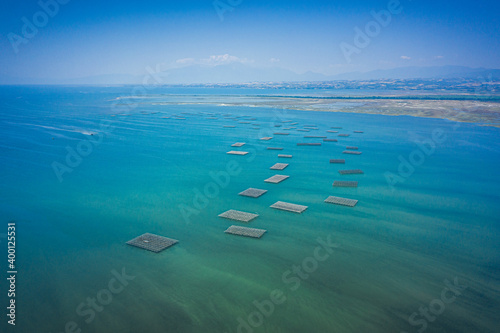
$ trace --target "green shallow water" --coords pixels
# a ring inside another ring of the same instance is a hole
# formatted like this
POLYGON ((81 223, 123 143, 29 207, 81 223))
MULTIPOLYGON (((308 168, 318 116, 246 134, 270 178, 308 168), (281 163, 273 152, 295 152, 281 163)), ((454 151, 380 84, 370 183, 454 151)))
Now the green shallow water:
MULTIPOLYGON (((2 88, 1 193, 0 209, 4 226, 9 220, 17 221, 17 324, 14 330, 1 321, 2 332, 64 332, 66 323, 73 322, 84 332, 418 332, 423 323, 411 325, 409 315, 441 296, 445 280, 457 280, 467 288, 433 320, 426 320, 425 332, 496 332, 499 307, 499 174, 500 150, 498 129, 432 119, 205 105, 155 105, 158 99, 144 100, 124 116, 110 110, 110 101, 128 92, 126 88, 54 88, 36 89, 2 88), (437 129, 447 136, 405 181, 392 187, 387 184, 386 172, 398 174, 399 155, 406 159, 418 148, 412 138, 429 139, 437 129), (114 271, 123 271, 135 278, 91 319, 76 312, 79 305, 108 287, 114 271), (261 215, 247 226, 268 230, 260 240, 223 234, 230 224, 244 225, 216 217, 231 208, 261 215), (64 164, 68 146, 74 149, 83 141, 97 140, 102 133, 103 140, 59 182, 51 166, 54 161, 64 164), (125 242, 147 231, 179 240, 178 244, 158 254, 127 246, 125 242), (313 267, 306 278, 292 272, 294 266, 310 262, 320 238, 337 244, 330 256, 313 267), (266 304, 273 290, 280 289, 286 300, 267 313, 256 314, 256 302, 266 304), (268 207, 278 200, 310 206, 302 215, 275 210, 268 207), (315 125, 320 129, 308 133, 291 130, 289 136, 272 135, 287 126, 286 119, 300 123, 294 126, 315 125), (360 200, 356 207, 350 208, 322 203, 330 194, 360 200), (321 147, 295 146, 297 142, 321 142, 303 135, 326 135, 340 142, 324 142, 321 147), (221 185, 214 185, 213 175, 225 171, 228 165, 236 166, 237 172, 221 185), (250 186, 269 190, 257 200, 236 195, 250 186), (359 180, 359 188, 332 188, 333 180, 359 180), (280 184, 267 184, 263 180, 279 172, 291 177, 280 184), (339 176, 338 169, 362 168, 364 175, 339 176), (346 139, 326 132, 333 125, 352 135, 346 139), (342 155, 344 147, 358 146, 363 155, 342 155), (268 170, 277 161, 291 164, 283 172, 268 170), (255 116, 261 130, 238 122, 255 116), (203 201, 198 196, 207 187, 216 191, 203 201), (232 149, 250 151, 247 156, 226 155, 232 149), (346 165, 329 164, 330 158, 346 158, 346 165), (277 153, 294 154, 292 159, 277 159, 277 153), (250 325, 238 330, 239 317, 250 325), (236 142, 247 142, 243 148, 229 147, 236 142), (283 147, 284 151, 271 151, 265 147, 283 147), (242 118, 225 120, 223 113, 242 118), (264 136, 275 136, 271 141, 258 140, 264 136), (219 119, 207 119, 209 113, 217 114, 219 119), (102 121, 113 126, 102 130, 102 121), (170 117, 175 114, 186 118, 182 120, 170 117)), ((3 290, 0 300, 6 305, 7 298, 3 290)), ((6 254, 4 238, 0 246, 6 254)), ((3 277, 0 287, 6 289, 3 277)), ((6 262, 1 267, 5 276, 6 262)))

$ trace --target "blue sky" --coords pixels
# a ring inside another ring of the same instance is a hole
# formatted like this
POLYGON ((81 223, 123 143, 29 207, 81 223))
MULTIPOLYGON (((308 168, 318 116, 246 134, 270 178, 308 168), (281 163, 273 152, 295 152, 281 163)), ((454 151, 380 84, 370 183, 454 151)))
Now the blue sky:
MULTIPOLYGON (((474 67, 500 68, 500 5, 498 1, 452 1, 400 0, 401 13, 391 15, 391 22, 369 36, 369 45, 361 47, 347 59, 339 46, 344 43, 354 46, 355 26, 364 31, 368 23, 374 20, 370 11, 386 10, 390 1, 303 1, 219 0, 233 9, 223 13, 222 21, 211 0, 203 1, 93 0, 60 0, 58 12, 40 25, 37 33, 18 44, 16 53, 12 41, 14 34, 22 38, 23 16, 32 24, 36 15, 42 10, 37 1, 19 1, 7 0, 2 2, 0 13, 0 75, 6 77, 56 78, 61 79, 106 74, 143 74, 146 67, 165 69, 193 64, 213 65, 225 63, 238 62, 257 67, 277 66, 299 72, 312 71, 327 74, 411 66, 458 65, 474 67)), ((57 0, 40 0, 45 3, 57 0)))

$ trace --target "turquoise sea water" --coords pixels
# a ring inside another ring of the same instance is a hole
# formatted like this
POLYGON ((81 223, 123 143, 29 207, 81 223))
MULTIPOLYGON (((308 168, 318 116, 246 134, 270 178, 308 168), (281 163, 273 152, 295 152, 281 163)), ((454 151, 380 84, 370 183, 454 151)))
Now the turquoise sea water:
MULTIPOLYGON (((112 108, 118 97, 132 95, 130 87, 4 87, 0 89, 1 233, 6 234, 8 221, 16 221, 16 289, 16 328, 9 326, 3 309, 0 327, 2 332, 156 332, 458 332, 498 332, 498 314, 500 310, 500 194, 500 136, 499 129, 435 119, 224 106, 193 104, 202 95, 263 95, 263 90, 161 89, 151 98, 118 101, 122 104, 112 108), (261 215, 247 226, 268 230, 260 240, 224 234, 229 225, 245 225, 216 216, 230 208, 261 215), (125 242, 147 231, 179 240, 178 244, 158 254, 127 246, 125 242), (303 214, 274 210, 268 207, 279 200, 309 206, 303 214), (322 202, 330 195, 360 200, 354 209, 322 202), (335 244, 324 261, 313 260, 319 239, 335 244), (118 293, 110 293, 110 281, 123 271, 134 278, 126 282, 118 293), (257 200, 237 195, 251 186, 269 191, 257 200), (359 188, 332 188, 333 180, 359 180, 359 188), (445 280, 467 288, 444 294, 451 302, 442 302, 445 280), (309 132, 282 129, 290 125, 284 121, 319 127, 309 132), (277 173, 291 176, 280 184, 267 184, 263 180, 277 173), (416 142, 434 139, 435 148, 425 154, 416 142), (338 169, 363 169, 364 175, 339 176, 338 169), (346 146, 358 146, 362 156, 342 154, 346 146), (305 134, 339 139, 337 143, 304 138, 305 134), (276 162, 291 163, 283 172, 268 170, 276 162), (325 132, 333 126, 350 135, 346 138, 325 132), (398 168, 413 157, 413 173, 398 168), (229 150, 250 151, 246 156, 226 155, 229 150), (296 142, 323 142, 322 146, 297 146, 296 142), (346 165, 329 164, 332 158, 346 158, 346 165), (279 305, 268 303, 278 295, 274 290, 281 290, 279 305), (434 310, 425 316, 418 309, 431 306, 434 310), (277 159, 277 153, 292 154, 292 159, 277 159), (401 182, 390 186, 387 179, 389 174, 401 182), (247 142, 243 148, 230 148, 234 142, 247 142), (236 170, 230 177, 223 176, 228 166, 236 170), (85 303, 97 298, 94 310, 85 303), (284 147, 283 151, 266 150, 267 147, 284 147), (258 140, 264 136, 274 136, 270 141, 258 140), (277 132, 290 132, 288 136, 273 135, 277 132)), ((6 276, 7 266, 7 241, 2 236, 0 257, 2 309, 8 305, 6 276)))

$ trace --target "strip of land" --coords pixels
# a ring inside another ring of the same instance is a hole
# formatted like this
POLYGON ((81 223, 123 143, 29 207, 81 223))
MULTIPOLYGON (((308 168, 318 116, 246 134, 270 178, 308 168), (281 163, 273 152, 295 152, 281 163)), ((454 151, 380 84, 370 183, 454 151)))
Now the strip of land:
MULTIPOLYGON (((296 97, 284 96, 222 96, 199 97, 191 99, 187 95, 182 104, 207 104, 229 106, 237 106, 254 107, 326 112, 339 112, 373 114, 395 116, 408 116, 445 119, 460 122, 476 123, 477 125, 500 127, 500 100, 494 96, 489 98, 478 98, 452 95, 448 96, 444 95, 408 96, 389 96, 351 97, 310 97, 300 96, 296 97)), ((164 101, 152 102, 157 105, 170 105, 179 103, 164 101)))

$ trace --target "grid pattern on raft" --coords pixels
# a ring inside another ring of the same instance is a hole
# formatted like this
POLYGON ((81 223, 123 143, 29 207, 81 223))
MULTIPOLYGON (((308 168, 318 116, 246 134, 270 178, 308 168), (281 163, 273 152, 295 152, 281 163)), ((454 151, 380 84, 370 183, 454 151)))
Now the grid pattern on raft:
POLYGON ((133 246, 153 252, 158 253, 175 244, 178 243, 178 240, 173 239, 149 233, 146 233, 133 239, 125 243, 132 246, 133 246))
POLYGON ((344 153, 343 154, 359 155, 360 155, 363 153, 359 151, 355 151, 347 150, 342 152, 344 153))
POLYGON ((259 139, 262 140, 267 141, 272 139, 272 137, 264 137, 259 139))
POLYGON ((275 175, 265 180, 265 182, 272 183, 276 184, 281 182, 290 177, 287 175, 275 175))
POLYGON ((329 196, 328 198, 324 200, 324 202, 333 204, 351 207, 353 207, 357 204, 358 200, 350 199, 339 197, 333 196, 329 196))
POLYGON ((235 210, 233 210, 232 209, 218 215, 220 217, 232 220, 234 220, 247 223, 251 221, 259 216, 258 214, 249 213, 235 210))
POLYGON ((347 146, 346 149, 349 150, 358 150, 358 147, 356 146, 347 146))
POLYGON ((333 186, 334 187, 358 187, 358 181, 334 181, 333 186))
POLYGON ((243 142, 237 142, 233 144, 232 143, 231 147, 241 147, 245 145, 245 143, 243 142))
POLYGON ((225 233, 242 236, 256 238, 261 238, 267 230, 261 229, 251 228, 239 226, 232 225, 227 230, 226 228, 225 233))
POLYGON ((245 151, 244 151, 228 151, 227 154, 234 155, 245 155, 249 153, 245 151))
POLYGON ((279 147, 267 147, 267 150, 282 150, 285 148, 279 147))
POLYGON ((275 164, 269 169, 274 170, 283 170, 290 164, 286 163, 277 163, 275 164))
POLYGON ((281 158, 292 158, 292 155, 282 154, 278 154, 278 157, 281 158))
POLYGON ((306 210, 309 207, 307 206, 278 201, 269 207, 276 209, 293 212, 297 213, 301 213, 306 210))
POLYGON ((250 197, 257 198, 266 193, 268 191, 266 190, 259 189, 253 188, 248 188, 248 189, 239 193, 239 195, 244 196, 250 197))
POLYGON ((342 137, 348 137, 351 135, 347 134, 340 134, 337 136, 342 137))
POLYGON ((338 142, 338 140, 336 139, 330 139, 326 138, 322 140, 325 142, 338 142))
POLYGON ((345 164, 345 159, 330 159, 330 163, 337 164, 345 164))
POLYGON ((362 170, 358 169, 353 169, 351 170, 341 170, 337 171, 342 175, 355 174, 364 174, 364 172, 362 170))

